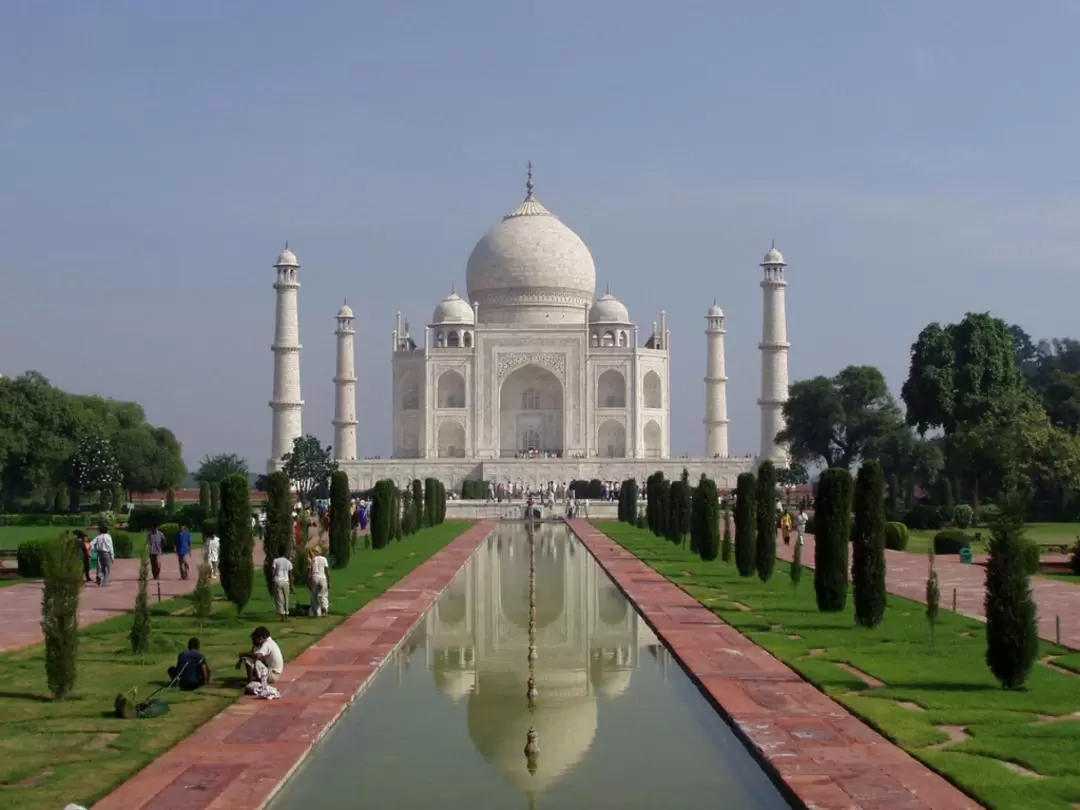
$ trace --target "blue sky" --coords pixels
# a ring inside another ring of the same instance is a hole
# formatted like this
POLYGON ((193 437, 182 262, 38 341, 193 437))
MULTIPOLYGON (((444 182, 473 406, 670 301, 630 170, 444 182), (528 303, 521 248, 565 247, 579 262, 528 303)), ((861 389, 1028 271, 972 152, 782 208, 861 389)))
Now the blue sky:
POLYGON ((153 421, 175 430, 191 464, 207 453, 239 452, 261 470, 269 450, 274 258, 287 238, 302 261, 301 319, 305 428, 330 441, 335 312, 345 296, 357 312, 361 455, 390 453, 390 330, 399 307, 419 327, 455 280, 461 290, 471 246, 521 198, 525 162, 535 162, 538 197, 583 237, 596 258, 599 289, 608 283, 644 330, 666 308, 673 333, 673 450, 698 455, 703 449, 704 312, 715 297, 727 313, 732 452, 756 451, 761 306, 758 262, 773 237, 788 259, 792 379, 832 373, 853 362, 878 365, 898 392, 911 343, 924 324, 987 309, 1041 337, 1077 335, 1080 110, 1074 102, 1080 5, 1059 0, 1023 5, 997 2, 641 2, 443 3, 230 1, 172 3, 8 0, 0 11, 0 372, 38 370, 66 389, 138 400, 153 421))

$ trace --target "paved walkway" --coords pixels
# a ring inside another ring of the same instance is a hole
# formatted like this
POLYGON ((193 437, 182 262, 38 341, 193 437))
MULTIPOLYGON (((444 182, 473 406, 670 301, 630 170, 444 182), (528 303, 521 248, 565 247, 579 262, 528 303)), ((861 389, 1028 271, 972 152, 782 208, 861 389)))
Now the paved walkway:
POLYGON ((870 728, 763 649, 752 643, 675 585, 584 520, 571 521, 573 529, 701 687, 804 805, 817 810, 853 810, 857 808, 892 808, 908 810, 977 810, 978 804, 922 764, 870 728))
MULTIPOLYGON (((39 580, 0 588, 0 653, 43 642, 43 637, 40 626, 43 583, 39 580)), ((100 622, 132 610, 138 589, 139 559, 119 559, 114 561, 110 586, 100 587, 92 583, 84 589, 80 598, 79 619, 81 628, 100 622)), ((162 601, 184 595, 193 590, 197 579, 197 567, 202 561, 202 549, 194 549, 190 561, 190 578, 185 581, 180 581, 177 558, 174 554, 162 555, 162 580, 150 582, 150 599, 157 602, 159 584, 162 601)), ((263 564, 261 542, 256 542, 256 566, 263 564)))
MULTIPOLYGON (((1080 586, 1040 577, 1031 577, 1032 588, 1038 608, 1040 637, 1048 641, 1056 641, 1056 617, 1060 617, 1062 645, 1080 650, 1080 586)), ((936 556, 935 565, 939 582, 942 609, 951 610, 954 588, 956 592, 957 612, 984 622, 985 568, 981 565, 960 563, 952 554, 950 557, 936 556)), ((925 604, 925 592, 928 573, 928 559, 926 555, 886 550, 887 587, 889 592, 925 604)), ((812 568, 814 564, 814 538, 807 534, 803 552, 803 564, 812 568)), ((785 546, 779 538, 777 544, 777 556, 790 562, 795 546, 785 546)))
POLYGON ((287 665, 282 681, 277 684, 283 699, 270 702, 246 697, 222 712, 93 807, 95 810, 257 810, 265 806, 283 783, 346 709, 447 586, 496 524, 489 521, 476 524, 287 665))

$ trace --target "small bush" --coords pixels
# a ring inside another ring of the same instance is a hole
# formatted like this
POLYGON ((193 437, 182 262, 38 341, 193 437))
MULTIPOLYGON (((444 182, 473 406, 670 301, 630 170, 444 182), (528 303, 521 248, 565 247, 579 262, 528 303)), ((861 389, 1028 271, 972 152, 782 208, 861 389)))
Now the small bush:
POLYGON ((642 529, 648 529, 646 517, 644 513, 638 515, 636 524, 637 528, 642 529))
POLYGON ((199 628, 202 628, 212 612, 212 603, 211 568, 209 564, 204 562, 198 566, 196 586, 191 595, 194 612, 199 628))
POLYGON ((907 546, 909 537, 908 528, 903 522, 890 522, 886 524, 886 530, 885 538, 886 548, 890 550, 905 551, 907 546))
POLYGON ((1030 575, 1036 574, 1040 571, 1041 549, 1037 543, 1029 539, 1025 538, 1023 542, 1023 559, 1026 572, 1030 575))
POLYGON ((958 504, 954 506, 952 516, 953 522, 958 529, 968 529, 972 524, 974 511, 971 506, 964 504, 958 504))
POLYGON ((1001 510, 999 506, 995 504, 988 504, 980 508, 980 522, 988 526, 992 525, 1001 517, 1001 510))
POLYGON ((163 553, 175 553, 175 540, 176 536, 179 531, 179 524, 172 522, 160 524, 159 528, 165 538, 162 547, 163 553))
MULTIPOLYGON (((44 576, 45 555, 49 544, 53 540, 29 540, 20 544, 17 550, 17 564, 19 575, 25 578, 40 578, 44 576)), ((69 541, 74 547, 74 539, 69 541)))
POLYGON ((128 532, 120 531, 115 531, 110 533, 113 539, 115 555, 117 559, 128 559, 134 557, 134 541, 132 537, 128 532))
POLYGON ((939 530, 943 527, 944 522, 939 508, 928 504, 918 504, 905 515, 903 522, 911 529, 918 530, 939 530))
POLYGON ((130 513, 128 519, 128 530, 134 532, 141 532, 148 531, 155 525, 160 526, 166 522, 169 517, 165 509, 158 506, 137 506, 130 513))
POLYGON ((939 532, 934 536, 933 545, 935 555, 959 554, 962 549, 970 547, 971 539, 967 534, 960 530, 956 529, 947 529, 939 532))

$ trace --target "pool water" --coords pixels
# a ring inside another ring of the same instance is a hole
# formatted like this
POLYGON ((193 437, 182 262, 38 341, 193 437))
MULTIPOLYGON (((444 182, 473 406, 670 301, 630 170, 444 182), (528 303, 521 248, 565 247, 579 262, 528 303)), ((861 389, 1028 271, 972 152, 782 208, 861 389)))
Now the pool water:
POLYGON ((271 810, 354 810, 361 808, 464 810, 536 808, 567 810, 686 808, 778 809, 791 806, 576 537, 562 524, 502 523, 483 544, 362 695, 321 742, 272 803, 271 810))

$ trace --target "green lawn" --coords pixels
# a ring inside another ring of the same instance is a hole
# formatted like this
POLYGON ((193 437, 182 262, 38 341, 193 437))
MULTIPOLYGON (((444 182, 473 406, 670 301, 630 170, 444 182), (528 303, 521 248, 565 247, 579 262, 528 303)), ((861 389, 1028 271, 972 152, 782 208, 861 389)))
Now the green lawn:
MULTIPOLYGON (((1038 544, 1046 546, 1074 545, 1080 535, 1080 523, 1032 523, 1025 525, 1025 535, 1038 544)), ((933 537, 939 532, 932 530, 910 530, 907 551, 911 553, 926 554, 932 545, 933 537)), ((983 526, 967 529, 968 534, 982 533, 984 543, 972 546, 974 552, 984 551, 991 532, 990 528, 983 526)))
MULTIPOLYGON (((250 632, 256 625, 267 624, 288 661, 466 530, 472 523, 452 522, 426 530, 380 551, 359 549, 346 570, 332 572, 331 616, 326 618, 295 618, 283 626, 277 619, 261 571, 257 570, 253 599, 241 617, 216 588, 215 614, 201 631, 191 615, 173 615, 190 610, 187 598, 156 605, 153 619, 154 651, 143 660, 132 656, 128 640, 131 618, 125 616, 86 628, 80 634, 78 696, 61 704, 48 700, 41 646, 0 656, 0 807, 17 807, 21 810, 55 810, 73 801, 88 807, 238 698, 243 684, 233 667, 239 651, 250 648, 250 632), (214 684, 196 693, 169 693, 170 713, 156 720, 119 720, 110 716, 115 695, 135 687, 140 700, 165 683, 165 671, 192 635, 199 636, 213 672, 214 684)), ((308 603, 307 589, 297 587, 298 604, 308 603)))
MULTIPOLYGON (((63 533, 67 533, 73 537, 74 527, 0 527, 0 549, 17 549, 21 543, 30 540, 53 539, 63 533)), ((202 538, 201 533, 192 532, 193 544, 202 544, 202 538)), ((95 532, 88 526, 85 530, 89 536, 93 536, 95 532)), ((135 538, 145 537, 145 532, 134 533, 135 538)))
MULTIPOLYGON (((739 577, 732 563, 706 562, 647 532, 611 520, 594 524, 753 640, 917 757, 945 775, 985 806, 999 810, 1070 810, 1071 803, 1080 802, 1080 718, 1069 717, 1080 710, 1080 677, 1037 665, 1023 691, 1002 691, 985 665, 985 625, 945 612, 937 629, 938 655, 932 655, 924 605, 890 595, 884 625, 870 631, 854 626, 850 595, 848 611, 838 614, 819 614, 814 600, 813 571, 806 570, 797 593, 790 587, 789 566, 779 560, 771 583, 739 577), (859 678, 836 664, 847 663, 887 684, 884 688, 870 688, 859 678), (949 739, 942 726, 964 727, 971 739, 937 748, 949 739), (1016 774, 1001 764, 1007 760, 1041 776, 1016 774)), ((1080 655, 1043 642, 1039 657, 1054 655, 1059 665, 1080 672, 1080 655)))

